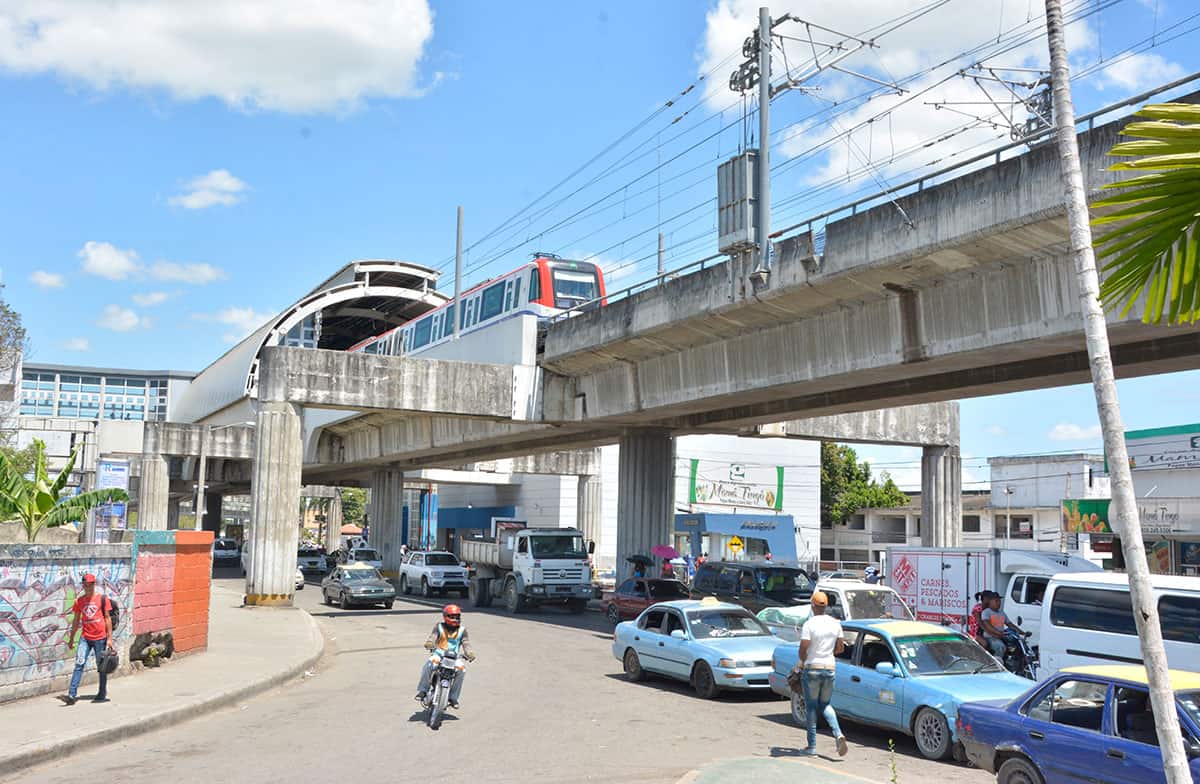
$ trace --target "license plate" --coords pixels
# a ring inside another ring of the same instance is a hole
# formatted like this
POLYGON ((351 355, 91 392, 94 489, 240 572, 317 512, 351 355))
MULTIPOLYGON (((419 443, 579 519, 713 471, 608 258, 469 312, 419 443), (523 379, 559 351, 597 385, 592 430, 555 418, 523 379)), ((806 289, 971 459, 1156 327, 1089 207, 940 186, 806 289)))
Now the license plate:
POLYGON ((564 586, 562 587, 556 587, 555 590, 558 593, 572 593, 572 588, 568 586, 564 586))

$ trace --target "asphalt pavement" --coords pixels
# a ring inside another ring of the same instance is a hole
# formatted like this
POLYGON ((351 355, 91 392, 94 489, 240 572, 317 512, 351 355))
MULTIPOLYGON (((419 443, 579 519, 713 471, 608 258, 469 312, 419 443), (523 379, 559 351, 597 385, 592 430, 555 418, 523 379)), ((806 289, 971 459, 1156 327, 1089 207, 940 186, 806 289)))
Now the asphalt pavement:
MULTIPOLYGON (((3 780, 68 784, 83 780, 114 780, 134 784, 205 780, 254 784, 370 780, 572 783, 576 782, 735 783, 845 784, 892 781, 887 733, 847 723, 850 755, 839 759, 830 736, 820 737, 818 759, 796 758, 805 733, 792 723, 787 702, 768 694, 724 695, 714 701, 699 700, 686 685, 658 680, 637 684, 627 682, 611 652, 611 628, 599 614, 572 615, 556 609, 510 617, 503 610, 465 608, 464 618, 479 658, 468 671, 460 710, 450 712, 439 731, 430 730, 413 695, 425 653, 421 645, 440 614, 441 601, 401 598, 392 609, 337 609, 322 606, 316 584, 298 594, 298 604, 310 612, 325 635, 325 652, 311 677, 293 680, 250 700, 147 735, 97 747, 3 780)), ((897 737, 894 759, 899 784, 937 779, 940 784, 986 784, 992 777, 958 763, 925 761, 908 738, 897 737)), ((237 590, 241 580, 220 581, 237 590)))

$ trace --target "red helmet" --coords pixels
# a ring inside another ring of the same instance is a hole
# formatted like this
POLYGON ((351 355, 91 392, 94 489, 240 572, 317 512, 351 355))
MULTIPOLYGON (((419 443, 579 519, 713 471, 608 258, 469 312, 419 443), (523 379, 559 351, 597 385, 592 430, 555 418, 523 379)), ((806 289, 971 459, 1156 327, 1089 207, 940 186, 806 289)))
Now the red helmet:
POLYGON ((444 607, 443 612, 443 620, 444 624, 450 627, 458 627, 461 622, 461 608, 457 605, 451 604, 444 607))

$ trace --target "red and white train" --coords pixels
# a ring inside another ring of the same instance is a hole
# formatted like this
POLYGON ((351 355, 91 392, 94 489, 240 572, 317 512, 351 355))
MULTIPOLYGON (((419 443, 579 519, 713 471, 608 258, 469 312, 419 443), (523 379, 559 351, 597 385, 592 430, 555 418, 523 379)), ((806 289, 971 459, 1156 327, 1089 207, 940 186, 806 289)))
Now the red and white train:
MULTIPOLYGON (((461 294, 460 335, 465 335, 521 315, 535 315, 542 320, 584 303, 603 300, 606 293, 601 269, 593 263, 565 260, 552 254, 538 253, 532 261, 501 277, 488 280, 461 294)), ((413 320, 350 347, 348 351, 372 354, 415 356, 452 338, 456 304, 451 301, 413 320)))

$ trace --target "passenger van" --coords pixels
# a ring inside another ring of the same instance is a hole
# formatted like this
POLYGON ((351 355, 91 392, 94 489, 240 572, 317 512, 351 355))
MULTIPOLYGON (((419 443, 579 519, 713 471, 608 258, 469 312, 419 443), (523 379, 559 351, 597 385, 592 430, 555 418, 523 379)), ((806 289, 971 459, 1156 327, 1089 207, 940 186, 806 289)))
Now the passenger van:
MULTIPOLYGON (((1046 678, 1067 667, 1114 663, 1143 664, 1132 608, 1127 575, 1108 573, 1055 574, 1047 586, 1042 609, 1040 649, 1041 675, 1046 678)), ((1200 672, 1200 578, 1153 575, 1151 580, 1170 668, 1200 672)))

